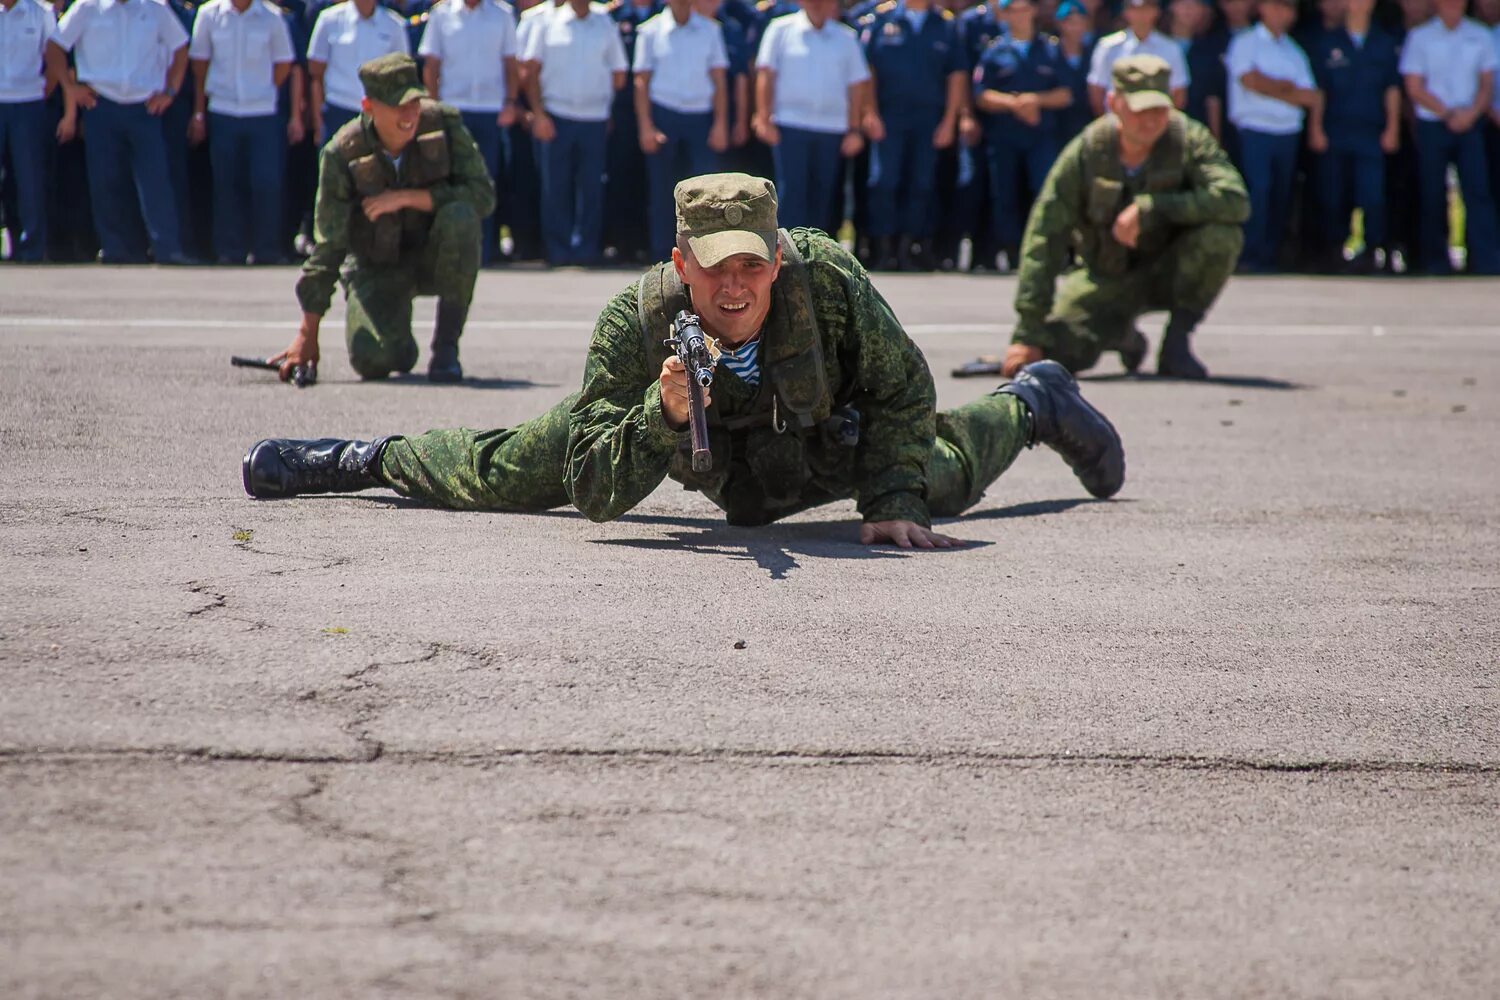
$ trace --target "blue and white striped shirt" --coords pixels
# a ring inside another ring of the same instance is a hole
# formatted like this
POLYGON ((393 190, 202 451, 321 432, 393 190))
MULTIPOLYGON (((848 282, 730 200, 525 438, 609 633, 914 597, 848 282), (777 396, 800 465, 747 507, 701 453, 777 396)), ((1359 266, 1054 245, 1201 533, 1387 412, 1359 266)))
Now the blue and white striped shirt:
POLYGON ((760 376, 760 368, 758 360, 759 336, 733 350, 721 345, 717 363, 726 367, 750 387, 759 386, 760 376))

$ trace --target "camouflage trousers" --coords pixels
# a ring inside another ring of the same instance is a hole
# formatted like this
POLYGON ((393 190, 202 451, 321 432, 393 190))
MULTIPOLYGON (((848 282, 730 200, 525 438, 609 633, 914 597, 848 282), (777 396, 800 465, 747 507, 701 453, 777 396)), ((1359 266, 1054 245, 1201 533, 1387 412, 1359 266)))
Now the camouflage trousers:
POLYGON ((1130 336, 1140 315, 1155 310, 1184 310, 1199 314, 1207 313, 1235 269, 1243 242, 1242 229, 1236 225, 1209 224, 1183 230, 1153 259, 1122 275, 1103 276, 1081 267, 1062 277, 1054 306, 1041 332, 1023 336, 1019 334, 1013 340, 1042 348, 1045 355, 1076 373, 1094 366, 1104 351, 1120 349, 1130 336))
MULTIPOLYGON (((509 429, 478 431, 462 429, 430 431, 419 436, 390 438, 381 452, 380 477, 401 495, 451 509, 526 512, 556 508, 570 503, 564 482, 570 411, 577 396, 570 396, 539 417, 509 429)), ((928 470, 927 503, 933 516, 955 516, 978 501, 1027 444, 1029 421, 1024 404, 1014 396, 991 394, 957 409, 937 413, 937 436, 928 470)))
POLYGON ((425 245, 406 252, 396 264, 372 265, 349 257, 341 274, 346 293, 345 333, 351 367, 363 378, 382 378, 394 372, 411 371, 420 353, 412 332, 413 298, 427 294, 467 308, 471 300, 480 264, 481 219, 468 203, 449 203, 435 213, 425 245))

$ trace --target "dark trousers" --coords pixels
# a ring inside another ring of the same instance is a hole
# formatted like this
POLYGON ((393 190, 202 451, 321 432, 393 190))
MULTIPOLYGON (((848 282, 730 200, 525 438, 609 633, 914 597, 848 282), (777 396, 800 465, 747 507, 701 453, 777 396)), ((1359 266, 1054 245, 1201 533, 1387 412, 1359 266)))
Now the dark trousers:
POLYGON ((504 214, 500 204, 506 200, 506 187, 504 180, 508 172, 510 141, 508 131, 497 123, 498 112, 483 111, 478 112, 463 111, 461 115, 463 123, 474 139, 484 159, 491 179, 495 182, 497 194, 497 210, 484 220, 481 255, 482 265, 491 264, 499 253, 499 220, 504 214))
POLYGON ((1429 273, 1442 274, 1452 272, 1448 254, 1446 171, 1450 163, 1456 166, 1465 210, 1468 269, 1471 273, 1500 274, 1500 234, 1497 230, 1496 208, 1490 189, 1491 182, 1483 135, 1478 126, 1460 134, 1452 133, 1443 122, 1418 121, 1416 133, 1421 213, 1421 264, 1429 273))
POLYGON ((207 125, 213 184, 213 244, 218 263, 243 264, 251 252, 258 263, 269 263, 283 256, 281 248, 285 154, 285 134, 281 116, 274 113, 262 116, 240 117, 210 113, 207 125))
POLYGON ((322 109, 322 117, 324 129, 324 134, 321 142, 317 144, 320 148, 330 140, 344 125, 358 117, 360 113, 358 110, 351 111, 325 103, 322 109))
POLYGON ((869 198, 869 234, 876 238, 902 235, 921 240, 930 239, 934 229, 933 201, 938 151, 932 145, 933 135, 941 118, 940 114, 890 118, 885 121, 886 138, 872 145, 869 160, 868 184, 869 198))
POLYGON ((178 211, 168 173, 166 149, 160 118, 148 114, 144 103, 124 105, 99 97, 95 108, 84 113, 87 132, 86 154, 94 217, 105 263, 139 262, 142 239, 136 227, 137 218, 142 221, 156 260, 161 261, 181 256, 178 211))
POLYGON ((1244 262, 1254 270, 1274 271, 1290 207, 1300 134, 1280 135, 1242 129, 1239 133, 1244 174, 1252 212, 1245 226, 1244 262))
POLYGON ((553 266, 597 264, 601 255, 604 173, 608 123, 583 121, 551 116, 557 133, 553 141, 536 143, 537 163, 541 178, 543 212, 542 227, 547 259, 553 266))
POLYGON ((841 182, 843 161, 840 151, 843 134, 782 127, 780 131, 781 141, 773 150, 775 181, 778 196, 779 220, 784 228, 809 227, 835 233, 838 227, 834 219, 835 187, 841 182))
POLYGON ((1323 239, 1330 249, 1342 248, 1349 236, 1352 209, 1358 207, 1363 213, 1364 244, 1368 248, 1384 247, 1388 238, 1386 207, 1386 158, 1377 141, 1363 148, 1331 148, 1319 158, 1317 169, 1323 239))
POLYGON ((1023 147, 1000 138, 987 140, 986 147, 992 232, 999 247, 1013 252, 1019 246, 1024 226, 1024 215, 1021 197, 1023 181, 1028 205, 1040 189, 1058 153, 1055 140, 1049 136, 1023 147))
POLYGON ((47 251, 48 155, 51 138, 51 117, 45 100, 0 104, 0 162, 9 161, 9 172, 14 182, 19 231, 13 250, 13 260, 41 263, 47 251))
POLYGON ((643 262, 648 253, 649 229, 646 191, 648 180, 645 156, 639 145, 638 128, 633 100, 633 76, 628 74, 625 87, 616 93, 611 109, 605 156, 603 202, 609 209, 601 230, 602 245, 614 248, 622 262, 643 262))
POLYGON ((534 260, 544 257, 541 223, 541 185, 536 156, 536 143, 531 140, 530 135, 521 125, 512 125, 509 133, 511 153, 509 177, 509 198, 500 203, 500 208, 507 211, 506 221, 510 228, 513 241, 513 254, 517 260, 534 260))
POLYGON ((674 243, 675 227, 674 187, 684 178, 715 172, 719 169, 719 155, 708 147, 708 138, 713 119, 712 113, 687 114, 652 105, 652 120, 658 131, 667 139, 657 152, 645 157, 649 188, 649 214, 650 252, 656 260, 668 260, 674 243))

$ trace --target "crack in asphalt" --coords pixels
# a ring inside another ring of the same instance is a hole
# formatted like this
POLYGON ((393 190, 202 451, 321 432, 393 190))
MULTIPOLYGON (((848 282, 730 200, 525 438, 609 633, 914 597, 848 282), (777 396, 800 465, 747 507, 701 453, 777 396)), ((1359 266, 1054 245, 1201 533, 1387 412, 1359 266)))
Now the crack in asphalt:
POLYGON ((205 606, 185 612, 189 618, 196 617, 213 611, 222 610, 227 607, 227 594, 210 590, 207 586, 196 581, 188 581, 187 588, 190 593, 202 597, 210 598, 210 602, 205 606))
POLYGON ((246 763, 300 765, 354 765, 379 762, 394 765, 444 764, 471 766, 522 761, 618 760, 630 762, 678 761, 682 763, 856 766, 889 764, 923 766, 1018 767, 1040 766, 1271 773, 1410 773, 1500 775, 1500 762, 1421 761, 1329 759, 1286 761, 1248 757, 1197 755, 1014 753, 959 751, 928 752, 839 749, 624 748, 612 749, 558 747, 505 749, 485 752, 392 750, 372 740, 382 749, 376 754, 279 753, 203 747, 116 748, 0 748, 0 763, 85 763, 98 760, 129 759, 210 763, 246 763))

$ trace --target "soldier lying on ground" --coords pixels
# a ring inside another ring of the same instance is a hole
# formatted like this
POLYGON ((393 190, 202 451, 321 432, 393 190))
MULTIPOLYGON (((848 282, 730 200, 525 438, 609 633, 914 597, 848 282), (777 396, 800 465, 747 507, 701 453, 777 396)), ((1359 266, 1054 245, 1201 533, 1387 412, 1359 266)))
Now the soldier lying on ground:
POLYGON ((427 377, 434 382, 456 382, 463 378, 458 349, 479 269, 482 220, 494 210, 495 192, 485 161, 456 110, 431 100, 418 81, 415 63, 405 54, 389 54, 363 64, 359 72, 365 91, 361 115, 340 128, 321 150, 315 216, 315 248, 304 264, 296 291, 303 313, 301 328, 289 348, 269 360, 279 364, 283 381, 300 365, 319 360, 319 326, 339 280, 346 288, 346 336, 351 366, 364 379, 380 379, 413 369, 419 354, 411 329, 413 297, 436 294, 438 306, 427 377))
POLYGON ((864 519, 860 541, 934 549, 958 543, 930 530, 931 517, 955 516, 974 504, 1024 447, 1045 443, 1061 454, 1091 494, 1105 499, 1120 490, 1124 477, 1124 451, 1113 425, 1082 398, 1072 377, 1053 361, 1029 365, 1014 381, 956 410, 936 413, 934 383, 923 357, 854 257, 820 231, 777 229, 776 196, 771 182, 742 174, 715 174, 685 180, 674 190, 678 236, 671 262, 657 265, 608 304, 596 324, 580 392, 518 427, 492 431, 448 430, 373 440, 264 440, 243 458, 243 483, 251 497, 270 498, 384 487, 444 508, 537 512, 571 503, 595 522, 615 519, 643 501, 668 475, 722 507, 730 524, 761 525, 819 504, 852 497, 864 519), (720 353, 707 410, 713 465, 709 472, 694 472, 688 451, 688 388, 683 364, 663 343, 679 310, 693 310, 720 353))
POLYGON ((1189 338, 1233 273, 1243 241, 1241 229, 1249 210, 1245 183, 1210 132, 1171 107, 1168 64, 1157 56, 1141 55, 1118 59, 1112 70, 1113 89, 1108 98, 1109 114, 1093 122, 1062 151, 1033 207, 1024 236, 1015 306, 1017 325, 1000 370, 1007 377, 1045 356, 1075 373, 1092 367, 1105 350, 1117 350, 1127 371, 1136 372, 1149 346, 1134 323, 1145 311, 1170 311, 1157 359, 1158 375, 1201 380, 1208 372, 1192 353, 1189 338), (1082 266, 1066 272, 1076 250, 1082 266))

